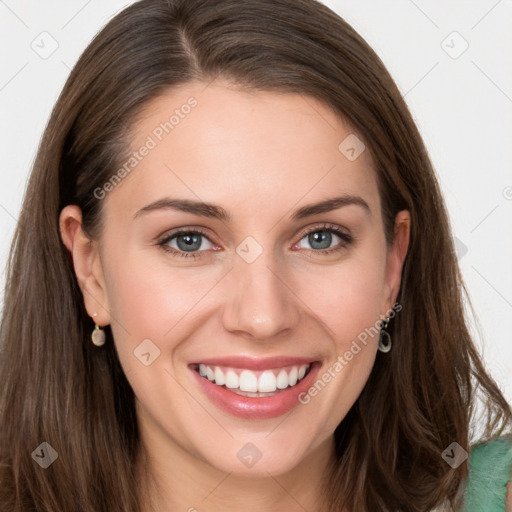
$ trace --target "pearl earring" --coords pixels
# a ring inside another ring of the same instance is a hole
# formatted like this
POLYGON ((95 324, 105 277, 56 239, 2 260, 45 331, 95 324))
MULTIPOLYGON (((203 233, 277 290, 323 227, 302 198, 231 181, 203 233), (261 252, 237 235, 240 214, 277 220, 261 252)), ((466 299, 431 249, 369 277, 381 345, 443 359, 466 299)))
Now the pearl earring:
MULTIPOLYGON (((92 341, 95 346, 100 346, 104 345, 106 339, 105 332, 96 322, 95 324, 95 328, 92 333, 91 337, 92 341)), ((97 317, 97 313, 94 313, 93 317, 97 317)))

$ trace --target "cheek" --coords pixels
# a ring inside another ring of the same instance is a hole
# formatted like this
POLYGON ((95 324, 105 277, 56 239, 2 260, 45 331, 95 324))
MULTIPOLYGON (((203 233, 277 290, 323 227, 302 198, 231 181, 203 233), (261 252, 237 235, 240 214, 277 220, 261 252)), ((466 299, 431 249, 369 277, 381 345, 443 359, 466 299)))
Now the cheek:
POLYGON ((385 262, 378 252, 374 251, 366 254, 361 253, 337 265, 327 266, 301 276, 299 285, 300 295, 304 302, 327 327, 341 349, 344 344, 349 343, 368 327, 373 326, 381 314, 380 307, 384 289, 384 274, 385 262))
POLYGON ((336 269, 331 268, 330 277, 311 276, 305 281, 303 290, 316 291, 310 294, 310 303, 317 317, 328 329, 327 334, 330 338, 331 344, 330 356, 313 384, 302 399, 306 407, 311 407, 314 414, 325 419, 322 423, 320 437, 331 435, 356 401, 365 385, 374 365, 378 338, 380 314, 379 308, 382 291, 383 277, 382 265, 374 262, 372 266, 363 261, 356 261, 336 269))
POLYGON ((212 278, 199 268, 185 267, 172 267, 165 264, 165 258, 155 257, 153 248, 146 251, 130 252, 123 258, 112 259, 113 264, 108 267, 109 278, 107 285, 112 316, 132 336, 147 337, 151 334, 158 339, 163 339, 168 332, 191 311, 205 293, 212 278))
POLYGON ((193 270, 171 269, 161 262, 155 263, 143 252, 125 252, 125 258, 119 258, 122 251, 118 251, 118 256, 109 260, 116 263, 108 266, 107 286, 111 308, 112 329, 121 366, 138 400, 139 414, 157 424, 166 424, 165 429, 177 438, 185 439, 180 421, 168 423, 160 417, 161 411, 171 408, 176 411, 190 411, 191 401, 178 382, 179 377, 175 372, 175 364, 179 367, 179 362, 173 359, 182 340, 186 338, 193 316, 193 308, 207 291, 207 283, 193 280, 193 270), (145 353, 149 353, 148 359, 144 360, 145 353))
MULTIPOLYGON (((154 249, 140 250, 121 250, 117 247, 106 265, 108 275, 107 284, 111 316, 111 325, 121 365, 135 387, 139 375, 144 376, 144 382, 148 382, 147 368, 142 365, 138 355, 150 352, 151 361, 155 353, 157 357, 151 364, 150 369, 162 368, 174 375, 177 368, 181 368, 183 361, 182 351, 190 337, 213 312, 211 302, 215 295, 212 290, 225 273, 225 269, 219 267, 213 268, 206 266, 191 267, 170 265, 164 256, 155 255, 154 249)), ((161 384, 153 382, 152 386, 161 384)))
POLYGON ((333 345, 332 356, 319 375, 310 394, 304 398, 305 402, 310 400, 318 415, 327 418, 322 428, 326 435, 332 433, 357 399, 365 385, 373 367, 375 359, 379 328, 381 301, 384 289, 385 265, 385 253, 380 243, 369 244, 339 265, 334 265, 320 273, 308 277, 303 283, 303 292, 309 294, 312 308, 323 323, 328 326, 333 345))

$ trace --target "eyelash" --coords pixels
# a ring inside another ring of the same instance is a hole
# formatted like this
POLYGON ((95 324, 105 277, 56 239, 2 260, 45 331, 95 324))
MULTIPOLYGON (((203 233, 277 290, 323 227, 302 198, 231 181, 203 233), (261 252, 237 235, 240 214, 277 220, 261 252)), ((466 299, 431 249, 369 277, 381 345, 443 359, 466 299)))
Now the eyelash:
MULTIPOLYGON (((328 232, 336 235, 340 237, 344 243, 341 243, 333 248, 320 250, 308 249, 310 251, 326 256, 332 253, 340 251, 344 249, 354 241, 354 237, 346 233, 336 226, 331 224, 324 224, 301 233, 298 243, 305 237, 312 233, 321 232, 328 232)), ((213 243, 205 232, 199 228, 195 228, 193 229, 180 229, 169 234, 164 235, 157 243, 164 251, 170 253, 179 258, 196 258, 201 256, 202 251, 190 252, 179 251, 166 245, 175 237, 186 234, 200 235, 204 237, 212 243, 213 243)))

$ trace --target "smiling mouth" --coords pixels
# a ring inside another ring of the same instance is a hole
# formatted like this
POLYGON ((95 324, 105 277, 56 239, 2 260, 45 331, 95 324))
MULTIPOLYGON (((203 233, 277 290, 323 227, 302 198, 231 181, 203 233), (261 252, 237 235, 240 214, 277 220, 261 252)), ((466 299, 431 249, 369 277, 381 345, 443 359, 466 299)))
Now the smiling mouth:
POLYGON ((260 371, 255 371, 247 369, 221 366, 217 365, 197 364, 193 365, 193 369, 203 378, 218 386, 228 390, 239 395, 249 397, 268 397, 276 395, 287 389, 294 387, 308 374, 311 368, 311 364, 294 365, 260 371))

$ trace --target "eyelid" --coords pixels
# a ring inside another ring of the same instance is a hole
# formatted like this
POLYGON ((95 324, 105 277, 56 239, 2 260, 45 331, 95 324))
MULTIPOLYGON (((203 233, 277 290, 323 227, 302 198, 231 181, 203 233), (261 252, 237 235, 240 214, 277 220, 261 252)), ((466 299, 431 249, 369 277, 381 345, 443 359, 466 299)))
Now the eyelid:
POLYGON ((329 223, 320 223, 319 225, 315 225, 311 227, 305 228, 300 232, 298 236, 300 241, 303 237, 313 232, 324 230, 328 231, 331 230, 338 234, 343 235, 351 239, 355 238, 348 232, 348 230, 338 225, 329 223))
POLYGON ((193 226, 187 226, 185 227, 175 228, 167 231, 160 235, 156 239, 157 244, 161 244, 168 241, 175 235, 189 233, 196 233, 200 234, 209 240, 213 244, 217 244, 212 239, 211 235, 204 230, 204 228, 193 226))

